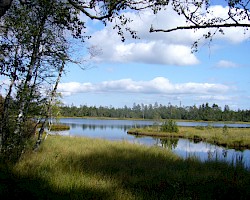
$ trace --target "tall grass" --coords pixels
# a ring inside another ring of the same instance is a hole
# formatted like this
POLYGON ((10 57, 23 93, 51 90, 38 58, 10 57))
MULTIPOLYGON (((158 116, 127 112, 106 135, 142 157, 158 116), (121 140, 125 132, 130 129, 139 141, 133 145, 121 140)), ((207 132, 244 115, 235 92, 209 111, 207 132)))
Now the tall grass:
POLYGON ((26 198, 45 199, 119 199, 181 199, 249 199, 250 195, 250 172, 240 167, 234 167, 225 163, 217 162, 208 162, 202 163, 194 159, 183 160, 170 152, 156 147, 148 147, 132 144, 125 142, 113 142, 96 139, 62 137, 58 136, 50 136, 37 153, 31 152, 26 154, 21 161, 11 168, 2 168, 0 174, 0 196, 4 199, 13 198, 22 199, 26 198))

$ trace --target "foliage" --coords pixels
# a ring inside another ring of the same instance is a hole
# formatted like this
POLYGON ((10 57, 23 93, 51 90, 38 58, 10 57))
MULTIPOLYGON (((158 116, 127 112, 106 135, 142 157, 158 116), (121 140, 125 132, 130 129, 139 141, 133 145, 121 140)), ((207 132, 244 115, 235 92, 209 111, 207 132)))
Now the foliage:
POLYGON ((166 132, 167 132, 174 133, 172 132, 178 133, 179 131, 179 129, 176 122, 172 120, 168 120, 162 124, 161 127, 161 131, 166 132))
POLYGON ((24 152, 24 148, 26 150, 30 150, 31 144, 33 142, 34 142, 35 131, 37 131, 34 128, 35 126, 33 121, 29 120, 28 122, 27 120, 21 130, 23 134, 22 135, 22 139, 20 140, 19 136, 14 134, 14 126, 15 128, 14 122, 9 122, 10 127, 8 129, 9 137, 5 139, 5 143, 4 145, 8 148, 2 148, 1 156, 1 160, 4 160, 4 162, 9 163, 10 163, 18 161, 24 152))

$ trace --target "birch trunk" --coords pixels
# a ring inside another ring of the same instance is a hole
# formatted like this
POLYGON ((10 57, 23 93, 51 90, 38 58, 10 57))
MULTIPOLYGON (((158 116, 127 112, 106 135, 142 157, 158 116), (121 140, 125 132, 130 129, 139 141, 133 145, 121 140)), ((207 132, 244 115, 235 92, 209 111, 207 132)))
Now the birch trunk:
POLYGON ((64 60, 62 64, 62 65, 59 70, 58 76, 54 87, 51 93, 51 94, 50 98, 48 102, 46 114, 43 122, 38 134, 38 137, 35 145, 34 148, 35 152, 38 149, 42 141, 42 136, 44 132, 45 128, 45 126, 49 118, 51 111, 52 107, 52 103, 56 95, 57 88, 61 78, 62 74, 64 70, 64 64, 65 66, 64 60))

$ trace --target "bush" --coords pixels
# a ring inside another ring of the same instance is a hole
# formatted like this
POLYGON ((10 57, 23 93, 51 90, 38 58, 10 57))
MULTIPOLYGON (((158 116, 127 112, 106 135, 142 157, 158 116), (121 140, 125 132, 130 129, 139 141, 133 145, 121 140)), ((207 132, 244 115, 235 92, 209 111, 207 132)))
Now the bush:
POLYGON ((178 133, 179 131, 179 129, 176 122, 172 120, 167 120, 169 121, 164 122, 161 127, 161 131, 166 132, 170 132, 170 133, 174 132, 178 133))

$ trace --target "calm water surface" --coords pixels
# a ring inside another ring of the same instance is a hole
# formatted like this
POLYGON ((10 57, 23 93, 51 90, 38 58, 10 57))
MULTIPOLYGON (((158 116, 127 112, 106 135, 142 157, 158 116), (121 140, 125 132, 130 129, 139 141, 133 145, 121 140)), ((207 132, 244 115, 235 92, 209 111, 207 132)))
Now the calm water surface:
MULTIPOLYGON (((216 159, 224 160, 230 162, 236 162, 241 159, 246 167, 250 168, 250 150, 238 151, 233 150, 235 149, 227 149, 213 145, 203 142, 194 143, 194 142, 186 139, 182 139, 172 138, 162 139, 150 137, 138 137, 131 135, 127 134, 128 129, 136 127, 142 127, 154 125, 155 121, 133 120, 105 120, 91 119, 69 118, 61 118, 59 122, 70 126, 70 131, 63 131, 59 132, 59 134, 71 136, 81 136, 85 137, 98 138, 115 141, 124 140, 134 143, 152 146, 160 146, 160 147, 172 150, 175 153, 184 158, 191 156, 195 156, 203 161, 209 160, 216 159)), ((223 128, 224 124, 216 123, 194 122, 177 122, 178 125, 183 126, 206 126, 210 125, 223 128)), ((250 129, 250 124, 225 124, 229 127, 249 127, 250 129)))

